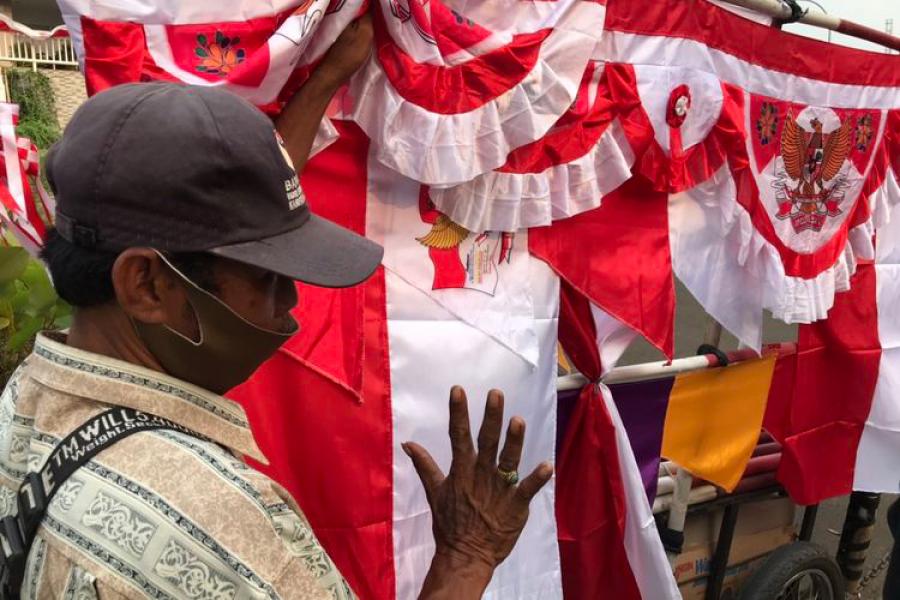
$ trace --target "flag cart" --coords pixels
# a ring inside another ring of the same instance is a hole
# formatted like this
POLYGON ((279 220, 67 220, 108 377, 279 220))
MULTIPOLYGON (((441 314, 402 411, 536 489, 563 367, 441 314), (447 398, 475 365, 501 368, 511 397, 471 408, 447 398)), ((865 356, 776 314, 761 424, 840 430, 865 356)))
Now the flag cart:
MULTIPOLYGON (((663 460, 659 466, 656 497, 651 508, 683 597, 690 600, 841 600, 845 597, 856 597, 878 506, 879 495, 858 493, 851 495, 836 557, 811 542, 819 505, 801 507, 793 503, 776 479, 776 471, 781 458, 781 445, 762 430, 757 445, 738 486, 730 493, 693 477, 691 473, 672 462, 663 460)), ((756 354, 748 349, 725 353, 710 344, 704 344, 697 355, 666 362, 645 363, 614 368, 601 380, 614 391, 619 384, 660 380, 677 374, 719 368, 755 358, 756 354)), ((559 376, 557 388, 561 399, 584 386, 586 381, 580 374, 559 376)), ((766 352, 789 354, 797 351, 794 343, 766 347, 766 352)))

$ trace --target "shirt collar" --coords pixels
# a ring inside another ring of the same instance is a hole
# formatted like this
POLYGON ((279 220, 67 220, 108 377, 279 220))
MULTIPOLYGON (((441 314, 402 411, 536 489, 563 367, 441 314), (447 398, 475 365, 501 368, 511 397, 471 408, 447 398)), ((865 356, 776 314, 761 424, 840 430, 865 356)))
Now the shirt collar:
POLYGON ((107 404, 124 406, 156 415, 170 420, 237 452, 265 464, 269 463, 254 440, 246 415, 242 407, 235 402, 201 388, 159 372, 105 356, 88 352, 66 345, 62 336, 50 334, 38 334, 33 355, 41 367, 33 370, 33 377, 42 384, 63 392, 107 404))

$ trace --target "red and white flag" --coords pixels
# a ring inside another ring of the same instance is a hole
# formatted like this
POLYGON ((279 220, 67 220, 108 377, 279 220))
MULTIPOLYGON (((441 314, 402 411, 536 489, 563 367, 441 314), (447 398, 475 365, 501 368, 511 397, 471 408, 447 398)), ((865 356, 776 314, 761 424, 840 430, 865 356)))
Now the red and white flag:
MULTIPOLYGON (((366 284, 342 291, 301 287, 297 314, 303 329, 253 379, 233 394, 246 408, 271 465, 267 470, 295 494, 328 551, 361 598, 415 598, 434 550, 429 515, 422 488, 399 443, 412 439, 424 444, 445 468, 449 465, 446 399, 450 385, 461 383, 468 390, 474 427, 478 427, 484 395, 492 386, 505 390, 508 413, 522 415, 528 423, 526 452, 519 470, 526 472, 542 460, 557 458, 556 380, 560 293, 558 278, 543 261, 529 255, 528 233, 481 235, 456 226, 429 206, 422 186, 380 165, 365 135, 354 124, 337 122, 343 137, 311 160, 302 179, 315 211, 371 237, 385 246, 384 267, 366 284)), ((533 500, 529 522, 512 555, 498 569, 485 598, 562 598, 593 598, 591 590, 612 586, 629 592, 621 598, 676 598, 674 586, 626 434, 607 395, 600 394, 583 405, 591 419, 576 419, 562 443, 566 466, 560 476, 573 483, 588 477, 596 487, 549 486, 533 500), (581 539, 589 539, 588 554, 582 550, 581 539)))
MULTIPOLYGON (((498 236, 479 240, 475 233, 442 228, 420 205, 421 186, 372 160, 367 138, 353 124, 339 123, 344 137, 310 161, 302 180, 309 196, 328 199, 312 206, 319 213, 361 231, 386 246, 385 267, 364 286, 341 291, 303 288, 297 314, 303 329, 267 367, 234 395, 246 405, 263 448, 272 462, 271 472, 297 497, 323 543, 359 595, 366 598, 415 598, 434 552, 429 511, 421 485, 400 443, 413 439, 427 447, 446 470, 451 450, 446 434, 448 389, 462 383, 470 397, 473 427, 478 428, 485 394, 494 387, 505 390, 508 413, 521 415, 528 421, 528 439, 520 471, 527 472, 543 461, 556 458, 556 351, 559 291, 557 278, 548 267, 528 254, 526 234, 505 244, 498 236), (344 182, 338 191, 331 185, 337 176, 344 182), (445 259, 435 259, 435 249, 446 253, 445 259), (462 269, 462 279, 452 279, 462 269)), ((485 598, 559 598, 562 594, 553 487, 549 485, 533 500, 530 519, 513 553, 497 571, 485 598)))
POLYGON ((277 112, 282 104, 309 76, 311 65, 321 58, 347 24, 361 13, 365 0, 229 0, 217 2, 166 0, 136 0, 113 3, 97 0, 59 0, 59 6, 80 60, 89 95, 116 84, 153 80, 168 80, 200 85, 222 86, 271 112, 277 112))
MULTIPOLYGON (((897 388, 900 377, 900 322, 894 309, 900 288, 900 210, 886 202, 874 204, 872 219, 877 226, 874 260, 860 265, 853 279, 850 291, 838 294, 828 320, 800 327, 797 355, 778 362, 765 424, 784 446, 779 478, 796 501, 808 504, 855 490, 877 492, 896 492, 900 481, 900 469, 892 458, 900 448, 900 395, 897 388)), ((893 148, 900 138, 898 123, 892 123, 886 135, 887 143, 893 148)), ((900 172, 900 154, 894 151, 888 167, 900 172)), ((893 192, 888 190, 873 196, 880 199, 893 192)), ((888 186, 896 180, 894 175, 884 179, 888 186)), ((889 118, 900 119, 895 111, 889 118)))
POLYGON ((16 136, 16 128, 18 121, 19 109, 17 105, 8 103, 0 103, 0 140, 4 167, 0 175, 0 234, 4 228, 12 233, 16 240, 33 255, 37 255, 44 241, 47 227, 52 224, 54 205, 52 198, 45 190, 40 177, 40 159, 37 147, 31 140, 16 136), (37 191, 37 201, 32 192, 32 181, 37 191))

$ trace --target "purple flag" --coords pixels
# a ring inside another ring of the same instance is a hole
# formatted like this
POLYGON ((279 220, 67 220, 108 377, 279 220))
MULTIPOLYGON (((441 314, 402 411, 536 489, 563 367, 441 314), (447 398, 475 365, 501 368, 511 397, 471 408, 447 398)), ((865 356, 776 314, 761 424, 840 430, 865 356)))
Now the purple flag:
POLYGON ((638 465, 649 502, 652 505, 656 495, 663 432, 669 396, 674 382, 674 376, 663 379, 611 385, 610 389, 626 430, 638 465))

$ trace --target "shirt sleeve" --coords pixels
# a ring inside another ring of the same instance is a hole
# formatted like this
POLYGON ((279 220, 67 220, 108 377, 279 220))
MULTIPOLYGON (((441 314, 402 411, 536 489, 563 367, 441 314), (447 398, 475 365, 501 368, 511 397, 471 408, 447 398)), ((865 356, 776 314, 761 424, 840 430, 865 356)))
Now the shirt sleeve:
POLYGON ((291 558, 275 583, 276 590, 285 598, 306 598, 302 589, 298 589, 298 582, 304 579, 302 574, 311 573, 317 581, 320 588, 326 589, 334 600, 351 600, 356 598, 353 592, 317 539, 305 518, 287 503, 271 508, 270 513, 275 527, 291 558))

